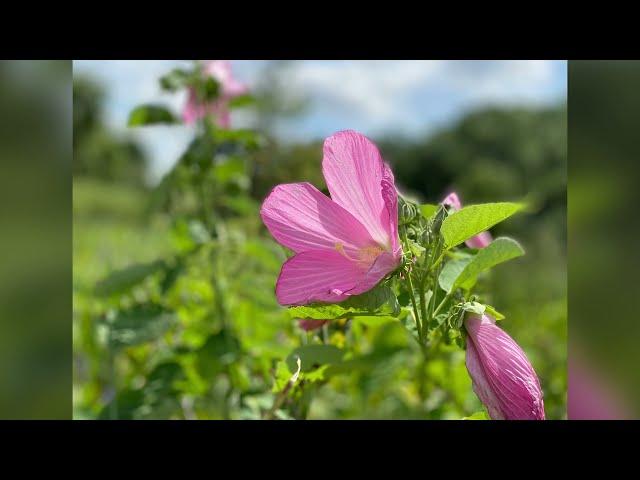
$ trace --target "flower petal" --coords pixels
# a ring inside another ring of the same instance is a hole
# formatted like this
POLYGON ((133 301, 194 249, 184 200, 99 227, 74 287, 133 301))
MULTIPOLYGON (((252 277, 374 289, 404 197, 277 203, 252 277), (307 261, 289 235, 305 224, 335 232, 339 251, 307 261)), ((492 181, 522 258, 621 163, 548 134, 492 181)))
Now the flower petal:
POLYGON ((189 88, 185 105, 182 112, 182 116, 184 123, 189 124, 189 125, 194 123, 200 118, 201 114, 196 97, 195 91, 191 88, 189 88))
POLYGON ((495 320, 487 315, 477 316, 471 315, 465 321, 465 326, 477 353, 477 358, 482 367, 487 385, 500 403, 500 409, 506 419, 536 419, 540 420, 545 418, 541 387, 538 378, 525 353, 510 336, 495 324, 495 320))
POLYGON ((371 289, 375 286, 387 275, 396 269, 399 264, 399 260, 397 256, 387 252, 382 252, 375 260, 371 267, 367 271, 363 278, 353 289, 348 292, 351 295, 358 295, 371 289))
POLYGON ((356 264, 335 250, 318 250, 299 253, 288 259, 282 267, 276 286, 276 296, 280 305, 302 305, 315 302, 327 302, 336 303, 347 299, 351 290, 362 281, 367 272, 360 268, 356 264))
POLYGON ((448 194, 442 202, 445 206, 449 206, 456 210, 456 211, 461 209, 461 203, 458 196, 456 192, 450 192, 452 193, 448 194))
POLYGON ((501 410, 500 403, 494 394, 490 385, 487 379, 473 341, 467 342, 466 357, 466 367, 472 379, 472 388, 480 400, 488 409, 490 417, 495 420, 500 420, 504 419, 504 415, 501 410))
POLYGON ((489 245, 493 240, 492 236, 488 231, 484 231, 473 237, 469 239, 465 242, 468 247, 473 248, 479 248, 477 249, 483 248, 489 245))
POLYGON ((329 322, 329 320, 307 319, 300 319, 298 323, 301 329, 307 332, 319 329, 329 322))
POLYGON ((248 88, 233 77, 231 63, 227 60, 209 60, 204 63, 204 69, 207 74, 215 78, 220 83, 221 91, 221 96, 228 99, 246 93, 248 88))
POLYGON ((322 166, 325 179, 333 201, 343 207, 355 216, 369 232, 375 241, 382 246, 392 248, 392 226, 389 220, 393 215, 397 216, 397 212, 389 212, 389 207, 382 194, 382 182, 385 177, 389 182, 389 176, 385 174, 386 169, 377 147, 366 137, 354 131, 343 131, 335 134, 325 140, 323 150, 324 154, 322 166))
POLYGON ((388 165, 384 163, 384 169, 383 178, 381 182, 382 194, 386 207, 386 211, 384 211, 381 221, 390 225, 391 244, 393 256, 399 260, 402 253, 402 250, 399 239, 398 226, 398 194, 395 185, 393 173, 388 165))
POLYGON ((359 248, 373 245, 373 240, 367 231, 356 218, 309 183, 296 183, 277 185, 262 204, 261 216, 266 226, 277 241, 297 253, 312 250, 320 250, 324 249, 338 253, 343 250, 347 255, 356 256, 359 248))

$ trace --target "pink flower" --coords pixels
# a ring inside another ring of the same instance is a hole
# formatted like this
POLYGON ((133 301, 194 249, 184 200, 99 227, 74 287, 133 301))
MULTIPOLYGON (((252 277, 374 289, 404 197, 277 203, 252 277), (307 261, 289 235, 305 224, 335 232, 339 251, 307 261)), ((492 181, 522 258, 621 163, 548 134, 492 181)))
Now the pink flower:
POLYGON ((322 168, 331 199, 309 183, 282 184, 275 187, 263 203, 260 213, 263 221, 273 236, 279 243, 296 253, 283 264, 276 286, 276 296, 281 305, 300 305, 315 302, 340 302, 352 295, 358 295, 371 289, 383 278, 398 267, 402 254, 398 233, 397 193, 392 172, 383 161, 377 148, 368 138, 354 131, 341 131, 328 138, 324 142, 322 168))
POLYGON ((473 389, 487 409, 491 418, 495 420, 503 419, 512 420, 545 420, 543 395, 537 375, 523 351, 512 338, 495 324, 495 319, 487 315, 469 315, 464 322, 468 336, 466 355, 466 365, 473 382, 473 389))
POLYGON ((188 90, 188 96, 186 104, 183 110, 183 121, 189 125, 208 115, 212 115, 216 119, 216 123, 222 128, 230 128, 230 113, 228 107, 229 100, 236 97, 247 93, 248 88, 235 79, 232 75, 231 62, 224 60, 210 60, 204 62, 204 74, 214 78, 219 82, 220 89, 218 98, 210 102, 201 102, 197 97, 195 89, 190 87, 188 90))
POLYGON ((316 330, 324 326, 329 320, 305 319, 300 319, 299 324, 300 328, 308 332, 311 331, 316 330))
POLYGON ((601 371, 594 370, 593 365, 586 362, 584 357, 572 347, 569 351, 568 364, 568 394, 567 415, 569 420, 622 420, 635 418, 618 389, 609 380, 601 371))
MULTIPOLYGON (((490 244, 493 240, 491 235, 488 231, 484 231, 471 238, 465 242, 468 247, 473 248, 483 248, 490 244)), ((446 197, 441 203, 452 208, 455 211, 462 209, 461 203, 458 196, 454 191, 448 195, 446 197)))

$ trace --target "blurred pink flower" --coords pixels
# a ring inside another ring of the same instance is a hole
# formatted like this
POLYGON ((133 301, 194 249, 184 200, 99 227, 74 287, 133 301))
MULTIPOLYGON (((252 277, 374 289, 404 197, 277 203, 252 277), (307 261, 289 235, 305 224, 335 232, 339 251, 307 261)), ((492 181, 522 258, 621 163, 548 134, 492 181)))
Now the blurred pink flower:
POLYGON ((626 404, 620 390, 614 386, 604 373, 593 368, 573 346, 569 350, 568 367, 568 399, 567 412, 569 420, 623 420, 636 418, 626 404))
POLYGON ((306 331, 312 331, 320 328, 330 321, 328 320, 306 319, 299 319, 299 327, 306 331))
POLYGON ((495 324, 495 319, 487 315, 469 315, 464 322, 468 337, 466 355, 466 365, 473 382, 473 389, 487 409, 491 418, 495 420, 545 420, 543 395, 538 378, 532 366, 523 351, 511 337, 495 324))
MULTIPOLYGON (((465 242, 468 247, 473 248, 483 248, 490 244, 493 240, 491 235, 488 231, 484 231, 469 239, 465 242)), ((462 209, 461 203, 458 196, 455 192, 451 192, 442 202, 445 206, 449 206, 455 211, 462 209)))
POLYGON ((189 125, 204 117, 210 115, 214 117, 218 126, 222 128, 230 128, 230 123, 229 100, 248 92, 248 88, 233 77, 230 61, 224 60, 209 60, 204 62, 204 66, 203 70, 205 75, 215 78, 219 83, 220 89, 218 98, 210 102, 201 102, 197 97, 195 89, 191 87, 188 90, 188 94, 187 101, 183 110, 183 121, 189 125))
POLYGON ((276 286, 276 296, 281 305, 301 305, 318 301, 337 303, 371 289, 385 276, 397 268, 403 255, 398 235, 397 193, 392 172, 383 161, 377 148, 368 138, 354 131, 341 131, 324 141, 322 168, 331 199, 309 183, 282 184, 275 187, 263 203, 260 213, 263 221, 273 236, 279 243, 296 253, 283 264, 276 286))

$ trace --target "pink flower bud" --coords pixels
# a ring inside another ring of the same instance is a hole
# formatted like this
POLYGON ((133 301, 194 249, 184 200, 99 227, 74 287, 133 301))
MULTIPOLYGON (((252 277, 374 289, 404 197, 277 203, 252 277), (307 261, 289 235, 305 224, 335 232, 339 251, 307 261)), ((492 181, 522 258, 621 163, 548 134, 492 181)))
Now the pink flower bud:
POLYGON ((495 324, 495 319, 486 314, 481 316, 469 315, 464 322, 468 336, 466 355, 466 365, 473 382, 473 390, 488 410, 490 417, 495 420, 503 419, 510 420, 545 420, 543 395, 538 378, 531 364, 523 351, 511 337, 495 324))
POLYGON ((304 319, 299 319, 299 327, 308 332, 318 329, 325 325, 329 320, 304 319))

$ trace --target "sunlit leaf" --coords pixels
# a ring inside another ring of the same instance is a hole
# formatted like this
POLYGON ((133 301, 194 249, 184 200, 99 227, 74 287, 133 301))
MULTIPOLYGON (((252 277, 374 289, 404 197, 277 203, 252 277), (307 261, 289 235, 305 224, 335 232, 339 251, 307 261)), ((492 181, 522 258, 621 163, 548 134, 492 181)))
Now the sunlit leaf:
POLYGON ((428 219, 434 215, 438 209, 439 205, 427 204, 423 204, 421 205, 420 206, 420 211, 424 217, 428 219))
POLYGON ((473 414, 467 417, 462 418, 462 420, 491 420, 491 419, 485 411, 481 411, 473 414))
POLYGON ((487 247, 480 249, 471 262, 469 262, 454 283, 453 288, 462 287, 469 290, 475 284, 479 274, 499 264, 524 255, 524 250, 515 240, 504 237, 493 240, 487 247))
POLYGON ((460 210, 453 213, 445 218, 440 231, 444 237, 446 245, 449 249, 488 229, 524 208, 524 204, 518 203, 501 202, 503 203, 491 203, 466 206, 460 210))

